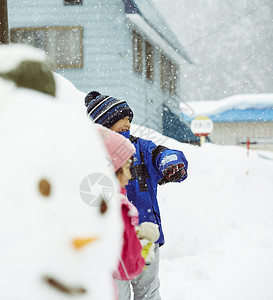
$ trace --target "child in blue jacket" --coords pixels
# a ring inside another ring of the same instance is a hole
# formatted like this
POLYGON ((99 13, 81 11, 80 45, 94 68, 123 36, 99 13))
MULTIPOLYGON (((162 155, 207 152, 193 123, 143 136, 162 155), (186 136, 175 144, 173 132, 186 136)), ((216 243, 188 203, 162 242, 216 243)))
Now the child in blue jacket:
MULTIPOLYGON (((157 199, 157 185, 172 182, 180 182, 186 179, 188 163, 183 153, 177 150, 173 150, 161 145, 156 145, 151 141, 143 139, 130 135, 130 124, 133 118, 133 113, 129 106, 125 100, 121 100, 92 91, 85 98, 85 104, 87 107, 87 114, 93 121, 121 134, 129 139, 134 144, 136 151, 134 154, 134 162, 131 168, 132 178, 126 187, 128 199, 136 206, 139 212, 139 223, 148 222, 153 222, 159 226, 160 236, 156 244, 154 258, 149 267, 139 275, 131 281, 133 288, 135 300, 145 299, 160 300, 158 275, 159 267, 159 246, 164 245, 164 237, 161 224, 160 212, 157 199)), ((119 290, 119 300, 131 300, 130 286, 128 281, 117 281, 117 285, 119 290)))

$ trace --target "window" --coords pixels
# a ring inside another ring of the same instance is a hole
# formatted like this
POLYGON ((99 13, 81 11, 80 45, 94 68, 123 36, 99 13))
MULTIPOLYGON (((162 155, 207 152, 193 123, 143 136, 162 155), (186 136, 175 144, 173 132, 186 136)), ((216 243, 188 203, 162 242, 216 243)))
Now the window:
POLYGON ((82 5, 82 0, 64 0, 64 4, 67 5, 82 5))
POLYGON ((161 89, 168 92, 172 94, 176 94, 177 92, 177 72, 178 74, 177 66, 163 54, 161 54, 160 57, 160 79, 161 89))
POLYGON ((135 72, 140 73, 142 73, 143 69, 142 60, 142 39, 140 35, 139 35, 134 29, 132 33, 133 39, 133 65, 135 72))
POLYGON ((176 94, 177 92, 177 74, 178 72, 177 67, 173 62, 169 62, 171 63, 170 68, 170 90, 169 90, 171 94, 176 94))
MULTIPOLYGON (((155 74, 155 60, 154 56, 155 51, 153 45, 143 39, 141 35, 135 30, 132 31, 133 61, 133 67, 135 72, 142 74, 143 72, 143 63, 145 63, 145 76, 150 82, 154 82, 155 74), (145 62, 143 57, 145 54, 145 62)), ((160 56, 160 65, 159 69, 160 73, 160 85, 162 90, 167 92, 171 94, 177 94, 178 71, 179 71, 178 67, 172 60, 168 58, 165 54, 161 53, 160 56)))
POLYGON ((16 43, 21 43, 31 45, 38 48, 45 50, 48 56, 49 61, 53 68, 82 68, 83 64, 83 29, 80 25, 76 27, 54 27, 20 28, 15 28, 11 29, 11 42, 16 43))
POLYGON ((160 82, 161 88, 162 90, 166 90, 166 77, 165 79, 166 75, 165 73, 166 67, 166 58, 162 53, 160 56, 160 82))
POLYGON ((146 56, 145 54, 146 64, 146 77, 151 81, 155 80, 154 79, 154 53, 152 45, 147 42, 145 42, 145 48, 146 56))

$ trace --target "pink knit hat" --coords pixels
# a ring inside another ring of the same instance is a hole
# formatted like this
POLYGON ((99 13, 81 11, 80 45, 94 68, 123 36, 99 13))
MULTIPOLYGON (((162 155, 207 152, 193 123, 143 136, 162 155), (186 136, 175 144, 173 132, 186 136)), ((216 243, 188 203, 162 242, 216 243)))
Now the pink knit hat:
POLYGON ((113 131, 103 126, 98 124, 94 124, 94 125, 101 136, 103 138, 104 144, 111 159, 115 171, 116 171, 123 166, 126 161, 131 157, 135 151, 135 148, 131 142, 126 138, 120 134, 113 131))

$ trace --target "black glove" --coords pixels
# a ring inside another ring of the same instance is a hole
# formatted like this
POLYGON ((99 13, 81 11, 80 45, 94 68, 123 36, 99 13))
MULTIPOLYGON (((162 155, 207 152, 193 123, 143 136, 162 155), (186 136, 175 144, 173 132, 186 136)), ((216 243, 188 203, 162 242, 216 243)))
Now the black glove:
POLYGON ((181 180, 186 174, 186 172, 184 168, 185 167, 183 163, 178 163, 180 164, 174 164, 167 167, 163 172, 164 177, 160 180, 159 180, 158 184, 161 185, 170 182, 175 182, 181 180))

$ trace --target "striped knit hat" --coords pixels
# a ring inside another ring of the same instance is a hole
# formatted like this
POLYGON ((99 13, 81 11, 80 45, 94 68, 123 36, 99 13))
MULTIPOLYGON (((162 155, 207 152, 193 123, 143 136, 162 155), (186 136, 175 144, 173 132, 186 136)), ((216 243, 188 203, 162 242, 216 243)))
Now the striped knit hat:
POLYGON ((85 104, 87 107, 87 112, 88 116, 92 118, 94 122, 102 125, 108 128, 112 126, 121 119, 128 116, 131 123, 133 117, 133 113, 129 106, 125 100, 120 100, 116 98, 105 95, 102 95, 98 92, 92 90, 85 98, 85 104))

